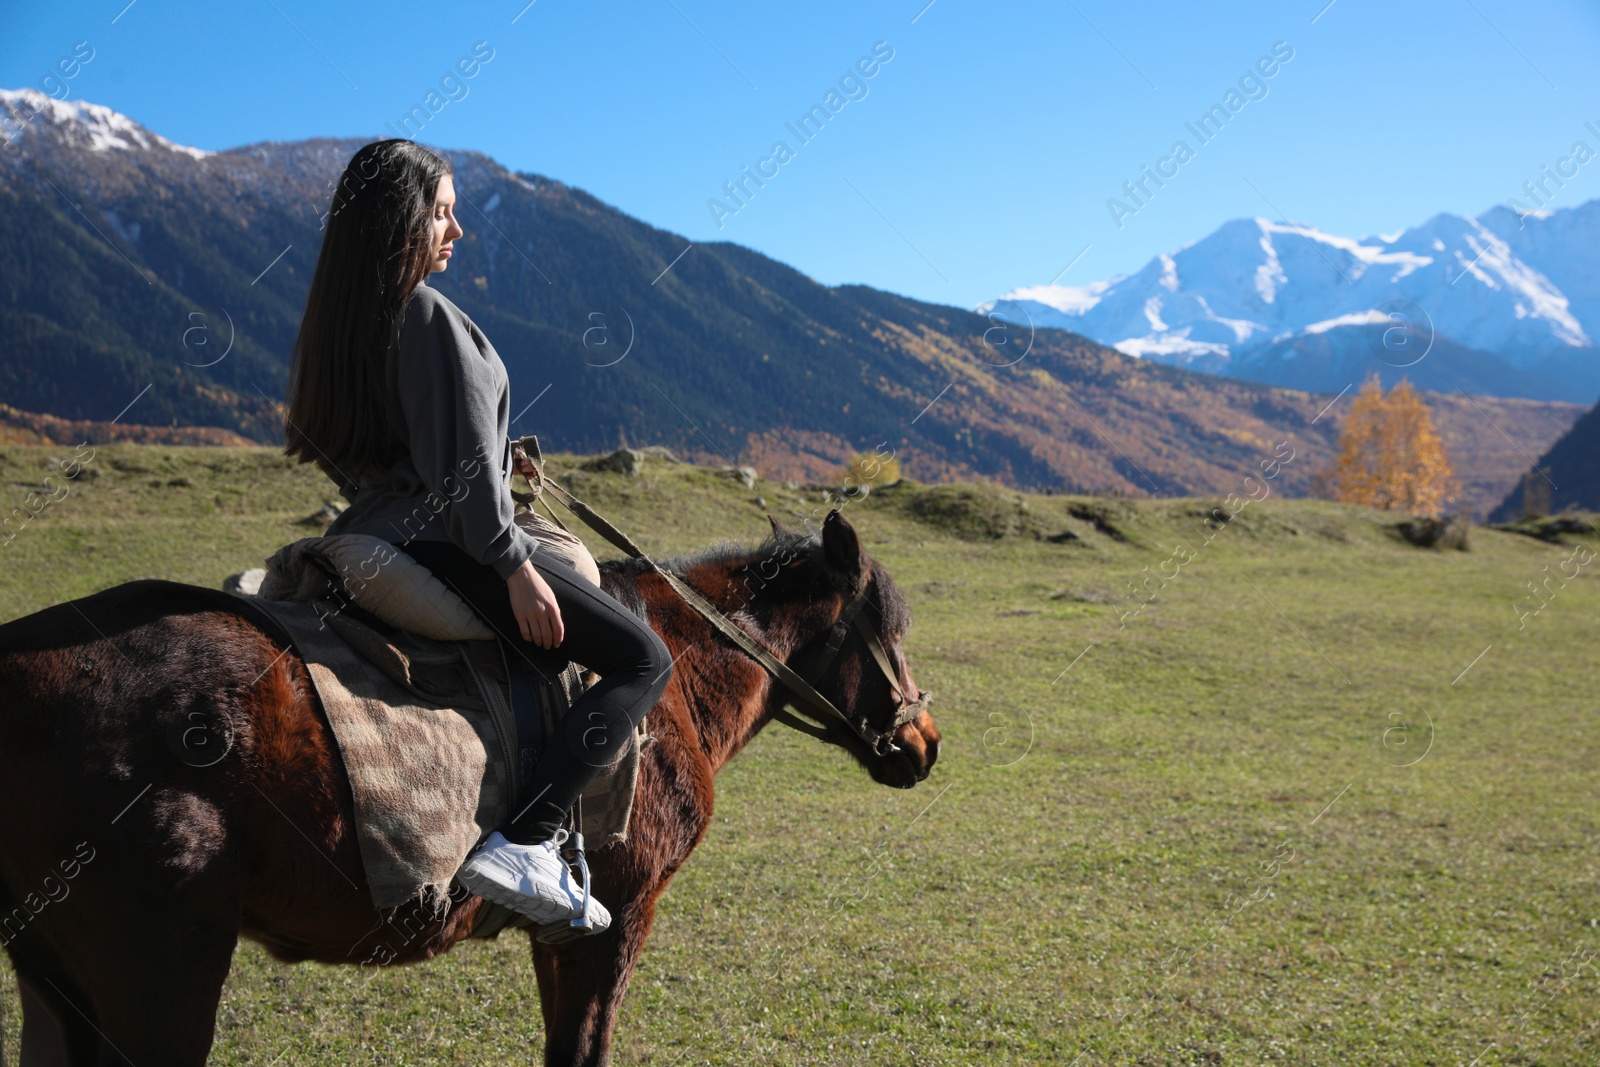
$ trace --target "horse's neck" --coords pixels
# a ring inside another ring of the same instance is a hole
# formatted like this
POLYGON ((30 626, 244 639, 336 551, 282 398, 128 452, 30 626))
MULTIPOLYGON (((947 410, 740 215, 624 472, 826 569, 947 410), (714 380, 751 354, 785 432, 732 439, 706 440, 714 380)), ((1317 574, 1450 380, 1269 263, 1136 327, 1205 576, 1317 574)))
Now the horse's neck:
MULTIPOLYGON (((681 647, 674 670, 680 681, 699 743, 716 772, 721 770, 769 720, 775 693, 769 674, 658 578, 645 598, 654 624, 668 641, 681 647)), ((705 570, 697 568, 693 573, 696 585, 742 628, 783 661, 805 640, 804 609, 800 605, 789 611, 759 593, 749 601, 749 611, 740 611, 742 597, 715 596, 710 586, 724 584, 707 581, 705 570), (765 627, 755 622, 758 615, 774 621, 765 627)), ((718 565, 731 573, 739 563, 718 565)))

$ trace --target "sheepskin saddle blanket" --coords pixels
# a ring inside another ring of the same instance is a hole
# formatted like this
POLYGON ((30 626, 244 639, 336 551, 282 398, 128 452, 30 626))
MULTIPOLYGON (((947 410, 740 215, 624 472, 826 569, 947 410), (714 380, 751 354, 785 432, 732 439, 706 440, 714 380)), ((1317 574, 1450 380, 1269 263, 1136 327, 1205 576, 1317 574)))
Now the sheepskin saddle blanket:
MULTIPOLYGON (((529 662, 508 668, 499 643, 470 606, 417 562, 380 539, 361 535, 337 535, 296 541, 269 558, 260 593, 249 602, 277 622, 304 661, 335 737, 353 792, 357 841, 374 903, 385 910, 417 899, 447 909, 453 877, 472 849, 515 812, 540 746, 557 736, 556 727, 585 687, 584 671, 531 646, 529 662), (536 693, 537 716, 526 714, 536 693)), ((642 748, 650 739, 643 723, 611 764, 599 773, 579 801, 580 828, 590 849, 626 840, 642 748)), ((510 914, 499 908, 502 926, 510 914)))

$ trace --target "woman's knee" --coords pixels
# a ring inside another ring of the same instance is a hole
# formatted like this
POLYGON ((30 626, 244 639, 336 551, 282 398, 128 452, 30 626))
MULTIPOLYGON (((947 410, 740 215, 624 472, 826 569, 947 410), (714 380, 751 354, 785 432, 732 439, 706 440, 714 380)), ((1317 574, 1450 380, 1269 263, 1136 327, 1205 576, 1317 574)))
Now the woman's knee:
POLYGON ((652 628, 645 626, 648 635, 649 653, 649 666, 651 677, 659 688, 664 688, 669 680, 673 667, 673 659, 670 650, 658 633, 652 628))
POLYGON ((651 678, 662 672, 670 670, 672 658, 671 653, 658 633, 641 619, 632 629, 629 652, 629 658, 640 672, 651 678))
POLYGON ((617 635, 616 650, 619 656, 633 672, 653 679, 656 675, 670 670, 672 659, 670 651, 658 633, 643 620, 630 615, 622 633, 617 635))

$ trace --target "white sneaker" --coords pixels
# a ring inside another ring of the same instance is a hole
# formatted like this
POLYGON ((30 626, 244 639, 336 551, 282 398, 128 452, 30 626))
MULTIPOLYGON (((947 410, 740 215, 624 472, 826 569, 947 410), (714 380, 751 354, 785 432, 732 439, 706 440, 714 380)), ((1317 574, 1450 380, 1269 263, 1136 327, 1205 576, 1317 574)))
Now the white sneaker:
POLYGON ((567 838, 566 830, 558 830, 553 838, 531 846, 511 843, 496 830, 476 849, 457 873, 457 880, 471 892, 524 915, 537 924, 567 924, 588 914, 587 932, 599 933, 608 927, 612 918, 603 905, 589 894, 587 886, 579 885, 558 850, 567 838))

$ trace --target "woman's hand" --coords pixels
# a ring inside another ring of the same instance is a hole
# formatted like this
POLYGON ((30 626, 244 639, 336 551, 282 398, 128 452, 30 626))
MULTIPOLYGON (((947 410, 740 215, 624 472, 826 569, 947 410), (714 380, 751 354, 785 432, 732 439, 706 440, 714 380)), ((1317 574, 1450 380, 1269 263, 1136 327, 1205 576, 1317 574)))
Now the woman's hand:
POLYGON ((512 612, 517 620, 522 637, 548 650, 561 644, 564 638, 564 629, 557 601, 548 584, 530 562, 526 561, 507 580, 512 612))

